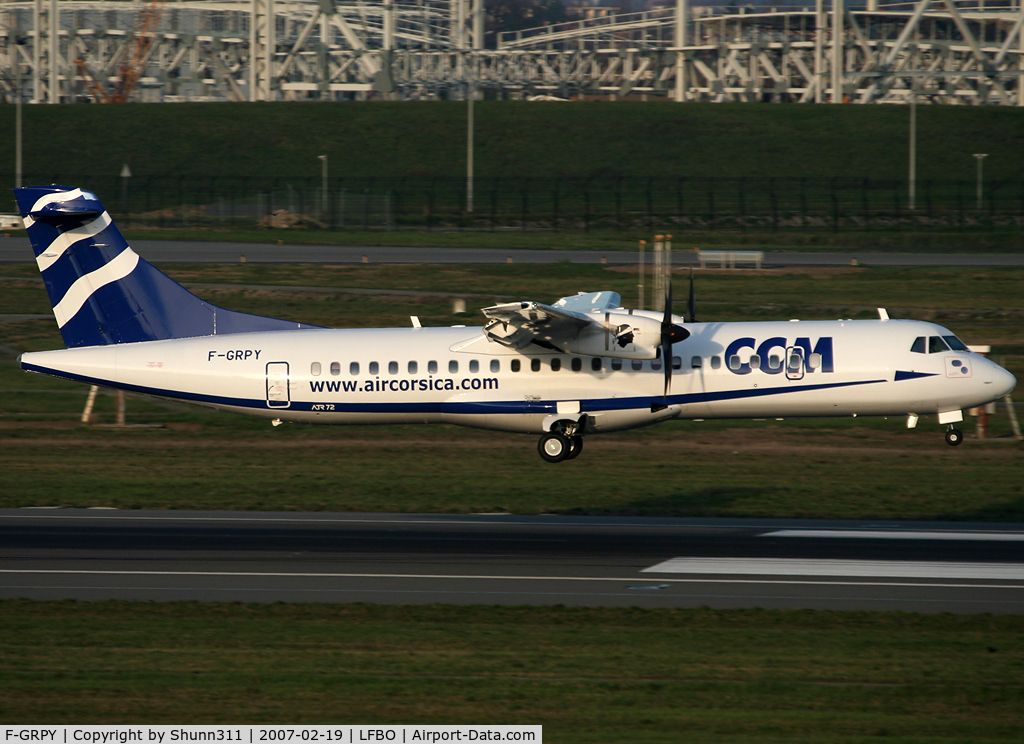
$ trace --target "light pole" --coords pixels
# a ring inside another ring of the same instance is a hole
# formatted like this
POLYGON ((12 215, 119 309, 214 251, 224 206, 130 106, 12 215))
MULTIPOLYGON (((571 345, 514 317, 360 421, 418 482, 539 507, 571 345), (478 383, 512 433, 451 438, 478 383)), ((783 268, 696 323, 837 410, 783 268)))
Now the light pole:
POLYGON ((321 205, 321 217, 327 213, 328 207, 328 195, 327 191, 328 187, 328 155, 319 155, 318 158, 322 164, 322 182, 321 205))
POLYGON ((910 121, 909 170, 909 210, 916 210, 916 106, 917 92, 916 81, 913 81, 911 87, 910 121))
POLYGON ((15 144, 15 188, 22 188, 23 174, 23 163, 22 156, 23 140, 22 133, 23 129, 22 108, 23 104, 21 66, 21 48, 25 42, 24 36, 17 36, 15 47, 15 69, 16 121, 15 144))
POLYGON ((473 83, 467 80, 467 97, 468 101, 467 122, 467 188, 466 209, 467 213, 473 213, 474 171, 474 101, 475 93, 473 83))
POLYGON ((977 160, 977 183, 976 187, 977 207, 979 211, 982 209, 983 201, 983 161, 989 154, 975 154, 973 155, 977 160))

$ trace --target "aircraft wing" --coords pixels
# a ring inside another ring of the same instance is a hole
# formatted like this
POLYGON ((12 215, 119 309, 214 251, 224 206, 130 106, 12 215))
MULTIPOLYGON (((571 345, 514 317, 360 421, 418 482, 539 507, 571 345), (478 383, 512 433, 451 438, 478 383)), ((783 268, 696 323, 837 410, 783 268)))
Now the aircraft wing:
POLYGON ((500 304, 481 310, 489 320, 484 329, 488 339, 519 350, 532 343, 542 347, 562 351, 586 330, 605 332, 604 314, 595 311, 612 310, 620 307, 621 299, 616 292, 593 292, 562 298, 552 305, 528 301, 500 304))

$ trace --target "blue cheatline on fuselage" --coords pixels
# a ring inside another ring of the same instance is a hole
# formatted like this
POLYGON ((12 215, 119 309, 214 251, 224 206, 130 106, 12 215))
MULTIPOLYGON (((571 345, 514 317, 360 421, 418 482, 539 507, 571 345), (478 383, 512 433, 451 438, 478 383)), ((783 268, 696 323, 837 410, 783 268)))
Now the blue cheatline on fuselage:
MULTIPOLYGON (((644 397, 585 399, 580 401, 581 413, 623 410, 637 410, 648 408, 652 402, 666 402, 669 406, 763 397, 818 390, 835 389, 883 383, 885 379, 795 385, 784 387, 720 391, 644 397)), ((410 414, 425 413, 494 414, 517 414, 555 412, 558 400, 525 402, 521 401, 460 401, 347 403, 331 401, 333 412, 410 414)), ((120 388, 133 392, 205 404, 262 410, 269 407, 265 399, 233 398, 127 384, 51 369, 28 363, 21 363, 22 369, 95 385, 120 388)), ((303 401, 291 400, 288 409, 296 411, 311 411, 323 401, 303 401)))

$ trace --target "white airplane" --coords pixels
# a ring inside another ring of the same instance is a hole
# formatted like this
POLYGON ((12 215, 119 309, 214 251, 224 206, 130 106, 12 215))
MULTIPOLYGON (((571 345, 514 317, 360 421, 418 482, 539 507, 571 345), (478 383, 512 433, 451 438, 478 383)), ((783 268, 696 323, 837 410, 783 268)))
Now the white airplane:
POLYGON ((563 298, 550 305, 527 301, 484 307, 485 326, 419 327, 380 329, 330 329, 225 310, 201 300, 138 256, 128 245, 95 195, 82 189, 48 186, 16 189, 16 197, 67 349, 21 354, 19 364, 25 370, 284 422, 335 424, 442 423, 538 435, 540 456, 551 463, 579 456, 584 436, 644 426, 673 419, 906 416, 909 428, 923 415, 936 415, 950 445, 960 444, 962 411, 1007 396, 1017 382, 1004 368, 972 352, 950 331, 933 323, 889 319, 881 309, 879 320, 695 323, 691 276, 688 320, 672 314, 670 296, 662 313, 621 308, 616 292, 596 292, 563 298))

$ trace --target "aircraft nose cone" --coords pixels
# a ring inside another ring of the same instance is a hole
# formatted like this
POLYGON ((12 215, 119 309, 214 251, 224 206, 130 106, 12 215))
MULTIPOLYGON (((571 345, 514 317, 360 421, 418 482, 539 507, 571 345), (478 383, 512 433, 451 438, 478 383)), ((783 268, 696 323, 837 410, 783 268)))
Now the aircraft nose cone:
POLYGON ((997 373, 994 383, 997 388, 998 396, 1002 397, 1010 393, 1016 386, 1017 380, 1013 374, 1001 367, 997 367, 997 373))
POLYGON ((985 360, 985 373, 979 377, 986 383, 984 386, 988 395, 990 395, 992 400, 997 400, 1010 393, 1015 388, 1017 381, 1014 375, 996 363, 989 360, 985 360))

